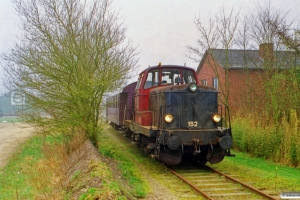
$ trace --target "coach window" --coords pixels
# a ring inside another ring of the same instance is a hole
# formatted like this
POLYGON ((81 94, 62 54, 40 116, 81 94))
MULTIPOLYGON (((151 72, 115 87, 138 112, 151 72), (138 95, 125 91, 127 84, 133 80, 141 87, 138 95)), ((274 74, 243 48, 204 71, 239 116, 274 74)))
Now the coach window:
POLYGON ((213 77, 212 80, 212 84, 214 88, 218 90, 218 78, 217 77, 213 77))
POLYGON ((158 69, 155 69, 151 70, 148 72, 146 81, 144 87, 144 89, 150 88, 156 86, 158 86, 159 80, 159 71, 158 69))

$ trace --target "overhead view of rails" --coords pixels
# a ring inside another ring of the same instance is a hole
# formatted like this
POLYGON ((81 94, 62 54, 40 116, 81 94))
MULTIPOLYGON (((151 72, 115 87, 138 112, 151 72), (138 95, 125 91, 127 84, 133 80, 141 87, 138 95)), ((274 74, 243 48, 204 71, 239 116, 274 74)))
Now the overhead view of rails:
POLYGON ((127 136, 148 154, 157 160, 168 165, 177 165, 185 160, 193 161, 197 163, 204 164, 207 162, 214 164, 221 162, 225 155, 230 155, 230 149, 232 145, 231 128, 228 107, 219 103, 218 98, 218 92, 215 88, 201 85, 198 82, 195 70, 186 66, 168 65, 163 65, 149 67, 142 71, 139 75, 138 81, 128 85, 119 93, 107 98, 106 119, 115 129, 124 131, 127 136))

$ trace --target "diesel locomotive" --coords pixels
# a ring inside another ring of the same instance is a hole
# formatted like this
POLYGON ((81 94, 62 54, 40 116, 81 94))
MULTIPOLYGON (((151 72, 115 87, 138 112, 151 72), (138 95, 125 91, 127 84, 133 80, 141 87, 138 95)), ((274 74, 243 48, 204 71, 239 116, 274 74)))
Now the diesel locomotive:
POLYGON ((125 87, 122 92, 107 98, 106 119, 116 129, 122 129, 131 139, 135 143, 154 158, 168 165, 176 165, 180 163, 184 160, 191 160, 204 165, 207 161, 213 164, 221 162, 225 155, 229 155, 232 144, 232 139, 230 121, 228 109, 225 105, 220 105, 218 99, 218 91, 214 88, 206 86, 200 85, 195 72, 192 68, 174 65, 160 65, 151 67, 142 71, 139 75, 138 81, 130 84, 125 87))

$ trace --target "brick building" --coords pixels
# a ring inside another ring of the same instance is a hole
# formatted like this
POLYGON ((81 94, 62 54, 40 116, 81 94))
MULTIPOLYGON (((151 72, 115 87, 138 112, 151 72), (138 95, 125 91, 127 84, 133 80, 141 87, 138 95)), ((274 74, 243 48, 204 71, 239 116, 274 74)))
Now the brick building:
POLYGON ((220 98, 224 101, 224 94, 227 94, 228 98, 228 103, 233 113, 237 112, 243 106, 247 106, 251 109, 251 103, 254 101, 260 102, 264 101, 264 92, 262 86, 265 82, 270 68, 281 70, 288 67, 300 65, 300 59, 297 60, 293 51, 273 51, 273 44, 267 43, 259 45, 259 50, 242 50, 220 49, 208 49, 205 53, 197 69, 198 80, 204 85, 211 86, 217 88, 220 93, 220 98), (227 80, 225 74, 229 75, 227 80))

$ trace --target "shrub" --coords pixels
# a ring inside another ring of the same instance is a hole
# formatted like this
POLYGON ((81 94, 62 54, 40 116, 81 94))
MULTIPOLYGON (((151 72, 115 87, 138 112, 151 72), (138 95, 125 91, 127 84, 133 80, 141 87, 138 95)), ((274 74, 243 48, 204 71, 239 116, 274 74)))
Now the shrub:
POLYGON ((272 160, 276 162, 282 162, 296 166, 299 164, 300 152, 298 148, 297 141, 295 137, 296 133, 290 126, 288 123, 275 124, 262 127, 259 123, 255 122, 251 116, 242 118, 237 116, 233 121, 232 126, 233 139, 234 143, 234 148, 239 150, 245 152, 249 153, 255 157, 259 157, 272 160))

